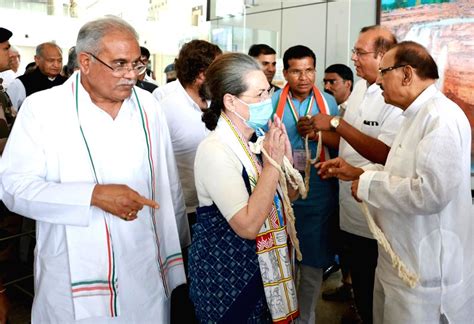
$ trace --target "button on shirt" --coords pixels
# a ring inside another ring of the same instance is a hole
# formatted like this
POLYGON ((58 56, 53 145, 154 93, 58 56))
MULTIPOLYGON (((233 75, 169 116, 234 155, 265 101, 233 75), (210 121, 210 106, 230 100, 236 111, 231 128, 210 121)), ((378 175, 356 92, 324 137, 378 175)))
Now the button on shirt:
POLYGON ((197 147, 206 136, 208 131, 201 119, 203 112, 188 94, 178 80, 176 80, 157 89, 166 87, 165 91, 166 95, 161 97, 160 102, 166 117, 181 183, 184 193, 187 213, 195 212, 198 202, 195 186, 194 177, 194 163, 197 147))
MULTIPOLYGON (((344 115, 344 120, 360 131, 367 135, 378 139, 390 147, 403 121, 402 110, 394 106, 385 103, 380 87, 374 83, 368 87, 366 80, 360 80, 355 84, 354 89, 349 98, 346 111, 344 115)), ((368 238, 373 238, 366 221, 357 203, 351 194, 351 181, 340 181, 340 226, 342 230, 360 236, 368 238)), ((366 169, 370 169, 373 164, 358 153, 341 137, 339 148, 339 156, 352 165, 366 169)))

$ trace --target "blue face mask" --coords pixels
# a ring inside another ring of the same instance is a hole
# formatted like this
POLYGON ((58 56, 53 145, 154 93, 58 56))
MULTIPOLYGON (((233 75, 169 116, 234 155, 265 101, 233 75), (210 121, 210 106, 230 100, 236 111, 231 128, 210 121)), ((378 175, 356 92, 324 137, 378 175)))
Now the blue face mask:
POLYGON ((273 108, 271 99, 269 98, 261 102, 249 104, 245 102, 238 98, 236 99, 248 106, 249 110, 249 119, 245 120, 244 118, 234 111, 235 114, 241 119, 250 127, 255 130, 256 130, 265 126, 271 117, 273 113, 273 108))

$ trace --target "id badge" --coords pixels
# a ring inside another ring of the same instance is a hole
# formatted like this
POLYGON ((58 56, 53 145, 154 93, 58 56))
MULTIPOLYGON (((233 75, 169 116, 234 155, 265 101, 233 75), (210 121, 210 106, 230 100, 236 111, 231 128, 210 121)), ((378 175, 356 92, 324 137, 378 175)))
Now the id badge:
POLYGON ((306 154, 305 150, 299 149, 293 151, 293 159, 294 167, 298 170, 303 172, 305 171, 306 163, 306 154))

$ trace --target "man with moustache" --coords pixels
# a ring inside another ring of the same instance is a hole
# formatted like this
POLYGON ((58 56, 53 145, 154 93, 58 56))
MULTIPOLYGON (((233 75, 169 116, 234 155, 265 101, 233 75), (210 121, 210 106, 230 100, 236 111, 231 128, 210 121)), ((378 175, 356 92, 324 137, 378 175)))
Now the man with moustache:
POLYGON ((35 61, 37 68, 31 73, 22 75, 13 81, 9 86, 7 91, 12 101, 14 109, 18 111, 26 97, 36 92, 54 87, 54 86, 63 84, 67 78, 61 75, 62 67, 62 50, 57 44, 50 42, 39 44, 36 49, 35 61))
POLYGON ((138 75, 147 67, 141 63, 137 32, 129 24, 118 18, 108 16, 85 24, 79 31, 76 46, 79 68, 63 85, 31 95, 25 100, 2 157, 0 195, 6 206, 14 212, 36 220, 35 291, 32 313, 32 323, 74 323, 79 322, 110 323, 169 323, 170 294, 174 287, 185 282, 177 224, 185 217, 184 201, 165 118, 155 99, 147 92, 134 86, 138 75))
MULTIPOLYGON (((332 217, 336 217, 337 203, 337 181, 329 181, 323 180, 317 175, 315 167, 310 168, 309 192, 306 200, 299 199, 294 202, 294 209, 296 220, 296 228, 303 258, 299 265, 300 273, 300 282, 297 289, 301 318, 302 323, 314 323, 316 318, 315 309, 323 277, 323 269, 331 265, 334 258, 334 250, 330 243, 329 232, 329 225, 332 217)), ((334 97, 321 91, 314 85, 316 77, 316 57, 313 51, 306 46, 298 45, 286 50, 283 57, 284 68, 283 73, 287 83, 285 87, 274 94, 272 100, 276 113, 284 123, 291 143, 295 168, 304 173, 306 164, 305 139, 297 129, 297 125, 302 119, 309 120, 307 116, 323 114, 334 116, 338 115, 337 106, 334 97)), ((328 159, 336 156, 336 151, 322 147, 323 158, 328 159)), ((308 145, 312 158, 317 154, 317 141, 310 141, 308 145)))
MULTIPOLYGON (((357 82, 349 98, 344 118, 320 115, 312 117, 311 121, 303 120, 300 124, 300 131, 304 134, 315 134, 317 130, 329 131, 339 138, 339 156, 356 166, 368 169, 376 163, 384 164, 393 141, 403 119, 401 110, 384 102, 382 91, 376 81, 378 74, 378 67, 384 55, 390 47, 396 44, 396 38, 391 32, 383 27, 376 25, 362 28, 352 51, 352 57, 357 75, 363 79, 357 82)), ((347 254, 347 262, 351 275, 356 309, 364 323, 372 323, 373 286, 378 253, 377 244, 357 203, 351 196, 350 183, 339 181, 340 228, 343 232, 343 244, 349 247, 347 254)), ((355 312, 349 310, 348 315, 355 312)))
POLYGON ((276 51, 268 45, 264 44, 253 44, 249 49, 248 55, 253 57, 260 62, 263 71, 269 83, 275 90, 279 90, 280 88, 272 83, 274 77, 276 72, 276 51))
POLYGON ((338 105, 339 113, 340 116, 343 117, 347 106, 347 101, 353 89, 353 82, 354 84, 353 74, 352 70, 347 66, 343 64, 333 64, 325 69, 325 75, 323 81, 324 87, 324 91, 334 96, 335 100, 338 105))
POLYGON ((374 297, 374 323, 472 323, 472 311, 474 307, 474 224, 473 220, 470 175, 471 161, 471 128, 463 111, 437 88, 436 81, 439 77, 436 63, 424 47, 412 41, 405 41, 391 48, 384 56, 379 65, 379 75, 376 82, 380 85, 385 101, 401 109, 405 118, 393 144, 384 167, 378 164, 371 171, 352 166, 340 158, 329 161, 321 166, 321 173, 329 176, 338 175, 352 181, 352 192, 355 198, 366 202, 376 224, 380 227, 393 251, 414 276, 409 286, 400 274, 400 268, 394 266, 393 258, 384 249, 380 249, 375 278, 374 297))

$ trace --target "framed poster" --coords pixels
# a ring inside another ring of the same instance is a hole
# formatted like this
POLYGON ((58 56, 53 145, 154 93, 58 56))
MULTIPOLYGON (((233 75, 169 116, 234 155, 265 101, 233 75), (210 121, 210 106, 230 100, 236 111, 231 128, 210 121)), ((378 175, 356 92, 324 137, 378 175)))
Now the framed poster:
MULTIPOLYGON (((474 1, 470 0, 377 0, 378 13, 377 22, 387 27, 395 33, 399 41, 406 40, 413 40, 423 45, 428 49, 438 65, 440 78, 437 85, 447 96, 461 107, 470 121, 473 140, 474 137, 474 1)), ((474 176, 474 157, 473 152, 474 144, 471 144, 471 176, 474 176)))

